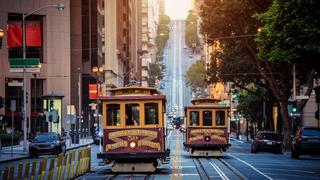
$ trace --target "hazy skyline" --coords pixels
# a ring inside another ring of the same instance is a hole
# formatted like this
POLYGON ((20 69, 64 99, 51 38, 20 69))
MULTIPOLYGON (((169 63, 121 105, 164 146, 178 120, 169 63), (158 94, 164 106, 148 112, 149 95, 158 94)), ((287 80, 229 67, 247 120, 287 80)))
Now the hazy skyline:
POLYGON ((192 5, 192 0, 165 0, 165 13, 172 19, 185 19, 187 15, 189 10, 191 9, 192 5))

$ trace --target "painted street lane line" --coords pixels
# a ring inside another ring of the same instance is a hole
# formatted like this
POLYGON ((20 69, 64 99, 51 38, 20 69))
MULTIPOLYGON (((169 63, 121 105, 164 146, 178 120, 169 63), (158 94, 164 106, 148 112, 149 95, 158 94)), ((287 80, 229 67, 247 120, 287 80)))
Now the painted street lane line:
POLYGON ((229 153, 230 156, 245 164, 251 168, 258 173, 270 180, 274 180, 272 178, 265 174, 260 171, 253 166, 247 162, 236 157, 230 154, 229 153))

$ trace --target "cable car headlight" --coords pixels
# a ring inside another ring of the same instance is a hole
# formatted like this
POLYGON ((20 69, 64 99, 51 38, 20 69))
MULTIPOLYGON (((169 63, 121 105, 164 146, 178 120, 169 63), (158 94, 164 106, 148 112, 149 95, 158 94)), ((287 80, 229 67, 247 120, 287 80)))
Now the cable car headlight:
POLYGON ((205 136, 204 140, 207 142, 208 142, 212 139, 208 136, 205 136))
POLYGON ((136 143, 134 142, 130 142, 129 144, 130 148, 135 148, 136 147, 136 143))

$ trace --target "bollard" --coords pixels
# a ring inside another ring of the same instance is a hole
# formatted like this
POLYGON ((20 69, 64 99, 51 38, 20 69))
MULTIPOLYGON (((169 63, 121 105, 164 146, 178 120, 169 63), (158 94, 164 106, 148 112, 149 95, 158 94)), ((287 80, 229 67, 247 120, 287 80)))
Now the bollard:
POLYGON ((46 169, 47 165, 47 161, 48 157, 46 156, 44 160, 43 158, 43 168, 42 175, 41 179, 44 180, 44 179, 46 175, 46 171, 47 173, 46 169))
POLYGON ((8 177, 9 169, 7 166, 4 170, 4 171, 2 175, 2 179, 4 180, 8 180, 8 177))
POLYGON ((40 165, 38 171, 38 175, 37 179, 39 180, 43 180, 45 176, 46 172, 47 157, 46 157, 40 161, 40 165))
POLYGON ((75 176, 73 176, 74 162, 74 150, 73 150, 69 152, 69 161, 68 166, 67 179, 71 179, 75 176))
POLYGON ((52 157, 51 156, 50 163, 48 171, 48 175, 46 179, 48 180, 52 180, 52 176, 54 168, 55 159, 52 157))
POLYGON ((61 179, 65 179, 65 172, 67 161, 67 155, 65 154, 63 155, 62 168, 62 174, 61 179))
POLYGON ((88 147, 88 173, 91 169, 91 147, 88 147))
POLYGON ((17 178, 18 180, 22 180, 22 176, 23 164, 21 161, 18 166, 18 173, 17 178))
POLYGON ((29 159, 28 161, 27 159, 24 172, 24 179, 27 180, 29 177, 30 163, 29 159))
POLYGON ((35 160, 33 160, 31 174, 31 180, 33 180, 35 177, 35 173, 37 165, 37 161, 35 160))
POLYGON ((75 176, 79 176, 79 169, 81 157, 82 156, 81 151, 81 147, 78 151, 78 158, 76 166, 76 169, 75 176))
POLYGON ((60 170, 61 163, 61 159, 62 157, 60 153, 58 156, 58 158, 55 170, 55 177, 54 175, 55 179, 54 177, 55 180, 59 180, 60 170))
POLYGON ((69 159, 67 167, 68 165, 67 169, 68 167, 67 172, 67 179, 69 180, 71 175, 71 167, 72 155, 72 151, 70 151, 69 154, 69 159))
POLYGON ((14 166, 12 165, 9 169, 9 180, 13 180, 14 178, 14 166))

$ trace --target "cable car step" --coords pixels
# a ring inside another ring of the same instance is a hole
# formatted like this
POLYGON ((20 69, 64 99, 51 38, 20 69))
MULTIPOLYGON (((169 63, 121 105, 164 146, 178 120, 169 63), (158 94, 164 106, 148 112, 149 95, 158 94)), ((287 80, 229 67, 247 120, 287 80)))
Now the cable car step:
POLYGON ((193 157, 221 157, 222 155, 221 151, 219 150, 213 150, 209 151, 205 150, 196 150, 190 155, 193 157))
POLYGON ((112 171, 115 172, 148 172, 154 172, 156 169, 153 163, 152 162, 148 163, 119 163, 115 162, 112 167, 112 171))

